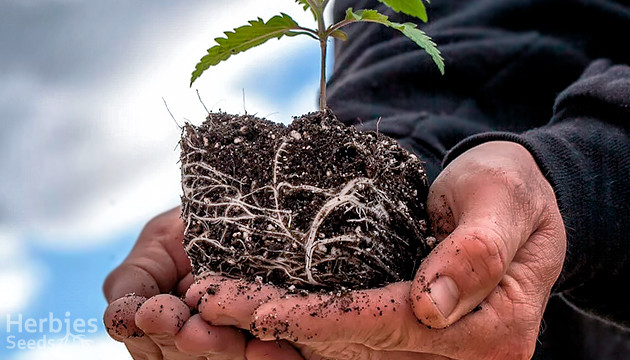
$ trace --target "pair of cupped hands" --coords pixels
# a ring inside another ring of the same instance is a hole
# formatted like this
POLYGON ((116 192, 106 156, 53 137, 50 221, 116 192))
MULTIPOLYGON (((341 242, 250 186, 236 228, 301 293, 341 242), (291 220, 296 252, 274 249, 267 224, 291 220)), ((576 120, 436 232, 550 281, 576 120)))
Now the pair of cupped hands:
POLYGON ((427 208, 439 243, 422 263, 413 280, 391 284, 382 288, 350 292, 343 296, 286 294, 285 290, 272 286, 212 276, 194 280, 188 260, 182 246, 184 225, 179 217, 180 209, 174 209, 157 217, 148 223, 128 257, 105 280, 104 291, 109 304, 104 316, 105 325, 113 338, 124 343, 134 359, 194 360, 201 359, 293 360, 302 359, 397 359, 529 359, 533 354, 543 313, 553 285, 560 274, 566 250, 566 234, 554 192, 529 152, 522 146, 511 142, 493 141, 473 147, 452 161, 431 185, 427 208))

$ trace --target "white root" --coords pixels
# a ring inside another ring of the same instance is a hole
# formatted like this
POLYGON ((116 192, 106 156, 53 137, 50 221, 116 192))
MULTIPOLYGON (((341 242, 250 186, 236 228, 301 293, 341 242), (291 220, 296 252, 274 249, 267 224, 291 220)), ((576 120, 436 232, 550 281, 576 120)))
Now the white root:
MULTIPOLYGON (((374 263, 395 278, 396 274, 374 254, 381 251, 374 248, 373 239, 360 232, 329 237, 320 235, 320 229, 330 215, 338 211, 354 213, 349 221, 358 223, 358 228, 371 228, 375 233, 387 231, 385 226, 390 220, 389 208, 404 212, 409 211, 404 204, 394 203, 385 192, 375 186, 374 179, 362 177, 352 179, 342 186, 334 188, 323 188, 307 184, 294 185, 286 181, 279 181, 282 157, 292 139, 286 137, 281 140, 272 160, 272 184, 243 191, 244 181, 224 173, 214 167, 197 161, 182 164, 182 183, 184 200, 205 210, 204 214, 187 213, 185 234, 189 234, 193 226, 201 224, 215 224, 224 228, 219 239, 212 238, 212 229, 204 228, 195 230, 196 236, 188 242, 185 249, 189 253, 197 248, 209 261, 208 255, 204 253, 204 246, 210 246, 231 255, 228 265, 232 268, 247 268, 252 261, 269 274, 275 271, 283 273, 294 282, 313 285, 322 285, 320 281, 330 274, 321 274, 318 281, 314 272, 315 268, 324 263, 346 259, 343 255, 327 253, 321 250, 343 243, 345 248, 370 256, 374 263), (282 192, 309 192, 325 200, 317 211, 308 229, 292 229, 295 214, 279 206, 282 192), (229 228, 238 229, 242 239, 232 234, 232 244, 245 250, 250 236, 259 236, 269 241, 290 245, 284 250, 268 250, 275 254, 284 251, 281 255, 270 259, 260 255, 249 255, 231 246, 225 246, 229 228), (261 206, 258 197, 273 195, 271 207, 261 206), (253 226, 254 220, 267 224, 267 229, 261 229, 253 226), (371 249, 363 249, 361 243, 367 244, 371 249), (302 250, 304 262, 299 261, 302 250)), ((187 160, 207 151, 195 146, 189 140, 186 144, 192 151, 186 155, 187 160)), ((198 273, 211 273, 225 269, 197 268, 198 273)), ((389 234, 406 245, 407 241, 394 234, 389 234)), ((356 148, 363 152, 363 146, 353 143, 356 148)))

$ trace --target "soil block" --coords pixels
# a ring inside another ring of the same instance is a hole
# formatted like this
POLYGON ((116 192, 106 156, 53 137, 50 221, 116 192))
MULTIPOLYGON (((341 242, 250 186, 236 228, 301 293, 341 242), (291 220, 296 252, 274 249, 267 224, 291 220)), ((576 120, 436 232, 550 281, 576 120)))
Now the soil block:
POLYGON ((428 233, 426 202, 428 187, 426 173, 418 157, 401 148, 394 139, 374 132, 361 132, 338 121, 330 110, 300 116, 287 126, 249 115, 240 116, 212 112, 201 126, 185 125, 181 141, 182 199, 182 217, 186 224, 184 246, 197 276, 210 273, 265 282, 287 287, 308 290, 364 289, 378 287, 393 282, 412 279, 421 261, 430 251, 434 240, 428 233))

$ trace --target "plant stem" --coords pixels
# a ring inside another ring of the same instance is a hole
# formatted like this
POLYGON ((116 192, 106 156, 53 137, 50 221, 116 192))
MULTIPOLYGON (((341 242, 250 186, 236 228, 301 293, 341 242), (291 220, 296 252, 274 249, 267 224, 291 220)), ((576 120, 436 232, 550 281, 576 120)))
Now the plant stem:
MULTIPOLYGON (((340 29, 345 26, 358 21, 351 19, 349 20, 343 20, 337 23, 330 26, 328 30, 327 30, 329 34, 335 31, 340 29)), ((367 22, 369 20, 363 20, 367 22)))
POLYGON ((328 32, 327 34, 324 18, 323 7, 317 17, 318 23, 318 34, 320 43, 321 53, 321 62, 320 85, 320 98, 319 105, 321 111, 325 110, 326 106, 326 66, 327 44, 328 32))
POLYGON ((320 39, 321 53, 321 65, 320 88, 320 100, 319 102, 320 110, 325 110, 326 106, 326 55, 327 49, 326 39, 320 39))

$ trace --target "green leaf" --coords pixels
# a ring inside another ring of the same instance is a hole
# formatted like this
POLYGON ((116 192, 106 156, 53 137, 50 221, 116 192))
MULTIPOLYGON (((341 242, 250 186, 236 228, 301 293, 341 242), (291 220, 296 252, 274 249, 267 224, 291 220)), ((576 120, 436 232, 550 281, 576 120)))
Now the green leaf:
POLYGON ((425 6, 421 0, 377 0, 386 5, 394 10, 394 11, 403 13, 420 19, 426 23, 428 19, 425 6))
POLYGON ((298 4, 302 6, 304 11, 306 11, 310 10, 316 22, 317 20, 317 12, 312 8, 307 0, 295 0, 298 4))
POLYGON ((190 85, 206 70, 210 67, 216 65, 222 61, 226 60, 231 56, 262 44, 273 38, 279 39, 283 36, 293 36, 307 33, 296 31, 301 27, 289 16, 283 13, 280 15, 274 16, 265 23, 262 19, 258 18, 257 20, 249 21, 249 25, 242 26, 236 29, 232 32, 225 32, 226 38, 215 38, 217 45, 207 50, 208 54, 201 58, 192 74, 190 85))
POLYGON ((336 30, 330 33, 330 35, 331 37, 339 39, 343 41, 346 41, 347 39, 347 33, 343 32, 345 31, 338 30, 336 30))
POLYGON ((400 31, 406 36, 422 48, 430 55, 442 74, 444 74, 444 61, 436 45, 429 36, 421 30, 417 28, 417 25, 413 23, 401 23, 391 22, 386 15, 380 13, 376 10, 365 9, 354 12, 352 8, 346 9, 346 21, 353 22, 375 22, 395 29, 400 31))
POLYGON ((353 8, 348 8, 346 11, 346 16, 345 20, 354 21, 354 22, 361 21, 377 22, 390 27, 391 22, 388 20, 388 16, 380 13, 376 10, 372 10, 368 9, 354 11, 353 8))
POLYGON ((295 0, 298 4, 302 5, 304 10, 306 11, 307 10, 310 8, 310 4, 305 0, 295 0))

